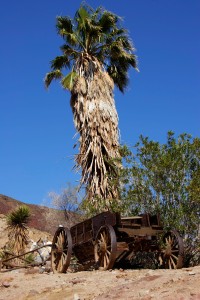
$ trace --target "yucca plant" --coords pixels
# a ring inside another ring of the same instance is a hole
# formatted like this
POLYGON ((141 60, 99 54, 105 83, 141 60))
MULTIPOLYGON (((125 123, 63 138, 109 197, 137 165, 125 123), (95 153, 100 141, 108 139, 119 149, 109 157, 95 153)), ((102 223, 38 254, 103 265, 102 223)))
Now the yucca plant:
POLYGON ((25 250, 25 248, 28 242, 28 231, 27 224, 29 220, 30 216, 30 211, 28 207, 26 206, 19 206, 7 216, 7 221, 9 233, 8 235, 9 239, 9 243, 10 247, 15 255, 23 254, 25 250))
POLYGON ((106 202, 106 206, 109 206, 111 199, 118 199, 119 195, 118 191, 119 185, 116 181, 117 175, 117 171, 120 165, 118 118, 113 95, 114 84, 123 93, 128 83, 128 71, 130 67, 137 69, 137 65, 136 56, 133 54, 134 48, 128 36, 127 30, 122 28, 120 17, 100 7, 95 10, 83 3, 76 13, 74 19, 64 16, 58 16, 56 26, 58 34, 63 38, 64 43, 60 48, 62 54, 51 61, 51 72, 47 73, 45 79, 46 88, 50 85, 53 79, 59 79, 63 88, 71 91, 71 105, 74 117, 74 123, 79 136, 79 153, 76 157, 76 168, 82 170, 81 184, 86 184, 86 197, 94 207, 98 206, 98 201, 106 202), (66 73, 67 68, 71 71, 66 73))

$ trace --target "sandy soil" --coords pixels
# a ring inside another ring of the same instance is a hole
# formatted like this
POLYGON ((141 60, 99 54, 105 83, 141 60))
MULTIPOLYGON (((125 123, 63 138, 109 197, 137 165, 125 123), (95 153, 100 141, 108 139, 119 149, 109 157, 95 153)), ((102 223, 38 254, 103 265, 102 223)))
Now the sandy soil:
POLYGON ((191 299, 195 300, 200 299, 200 266, 187 269, 177 270, 123 270, 101 271, 85 271, 74 273, 61 274, 45 273, 40 274, 38 268, 23 270, 15 270, 8 272, 0 272, 0 300, 18 299, 23 300, 27 299, 42 300, 46 299, 51 300, 58 299, 62 300, 66 299, 73 300, 83 300, 125 299, 141 299, 145 300, 156 299, 173 299, 180 300, 191 299))

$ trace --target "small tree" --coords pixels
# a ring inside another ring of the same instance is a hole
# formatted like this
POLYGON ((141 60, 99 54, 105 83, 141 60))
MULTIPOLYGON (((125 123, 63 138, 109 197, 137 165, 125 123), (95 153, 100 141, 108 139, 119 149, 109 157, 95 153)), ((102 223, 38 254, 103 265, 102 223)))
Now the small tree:
POLYGON ((24 206, 20 206, 17 208, 9 214, 8 213, 7 220, 8 227, 9 233, 8 235, 9 239, 9 245, 10 247, 16 255, 23 254, 25 250, 25 248, 28 243, 28 233, 27 224, 29 220, 30 216, 30 212, 28 207, 24 206))
MULTIPOLYGON (((176 138, 173 132, 169 131, 167 137, 167 141, 164 145, 151 140, 147 137, 141 136, 139 141, 135 146, 133 154, 127 147, 122 148, 122 152, 126 157, 126 166, 122 171, 123 184, 122 195, 124 202, 124 212, 136 214, 142 212, 146 212, 154 214, 159 212, 164 226, 167 229, 175 228, 181 232, 185 239, 185 243, 188 248, 188 254, 199 247, 199 241, 198 237, 200 210, 200 195, 199 191, 200 183, 200 138, 193 138, 189 135, 184 133, 180 135, 176 138)), ((197 262, 200 258, 195 257, 197 262)))
POLYGON ((48 193, 48 195, 51 200, 51 205, 57 209, 62 210, 64 213, 65 219, 68 223, 70 227, 74 222, 74 217, 73 213, 76 212, 78 212, 79 205, 78 196, 78 187, 71 186, 69 182, 67 185, 67 188, 63 189, 60 194, 57 193, 53 191, 48 193))

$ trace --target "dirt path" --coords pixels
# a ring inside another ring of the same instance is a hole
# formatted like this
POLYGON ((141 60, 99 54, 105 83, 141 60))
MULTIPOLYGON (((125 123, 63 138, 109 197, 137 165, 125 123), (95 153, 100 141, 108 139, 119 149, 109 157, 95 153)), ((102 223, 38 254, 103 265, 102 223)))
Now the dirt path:
POLYGON ((86 300, 125 299, 141 299, 145 300, 156 299, 167 299, 186 300, 190 299, 195 300, 200 299, 200 266, 192 268, 179 270, 123 270, 101 271, 84 271, 75 273, 59 274, 48 273, 39 274, 38 268, 26 270, 14 270, 10 272, 0 273, 0 300, 9 300, 14 299, 25 300, 58 300, 62 300, 66 299, 73 300, 86 300))

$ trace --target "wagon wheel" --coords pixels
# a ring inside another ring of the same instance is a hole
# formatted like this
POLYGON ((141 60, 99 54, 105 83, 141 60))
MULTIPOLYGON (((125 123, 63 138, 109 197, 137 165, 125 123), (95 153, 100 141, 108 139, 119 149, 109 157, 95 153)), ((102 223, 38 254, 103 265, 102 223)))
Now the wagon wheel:
POLYGON ((99 267, 103 268, 105 270, 110 269, 113 267, 116 257, 117 248, 116 235, 114 230, 112 226, 110 225, 104 225, 106 226, 102 226, 98 232, 95 240, 94 249, 95 262, 97 263, 99 267))
POLYGON ((59 227, 55 233, 52 244, 51 259, 51 265, 54 273, 65 273, 70 263, 71 256, 72 250, 72 241, 71 234, 69 230, 64 228, 65 227, 59 227))
POLYGON ((178 269, 182 268, 183 264, 184 249, 183 242, 182 238, 180 236, 177 231, 173 230, 166 233, 163 238, 163 245, 161 261, 162 259, 162 265, 167 269, 178 269))

